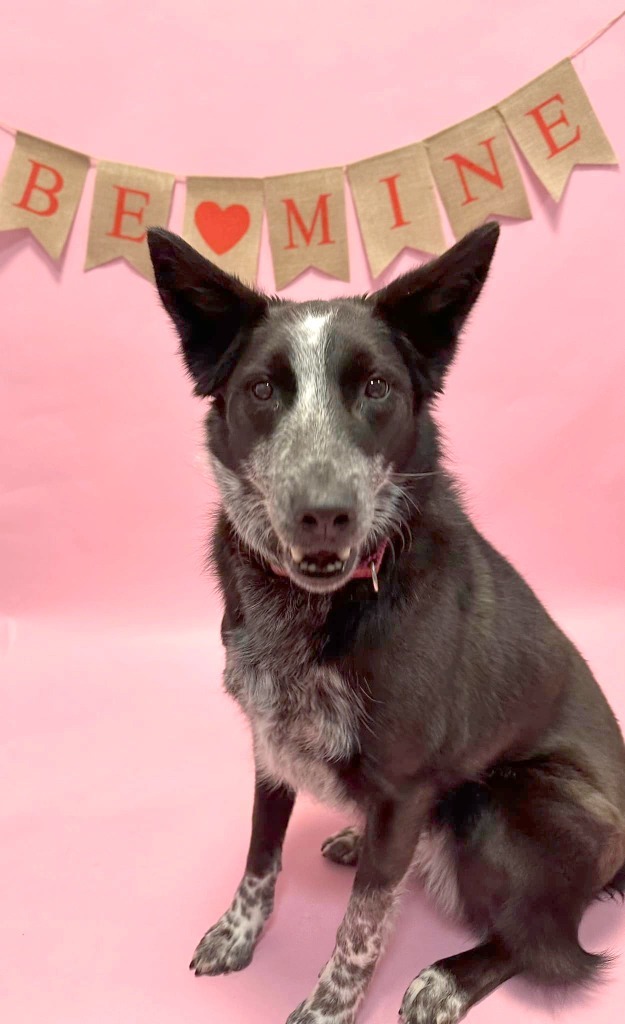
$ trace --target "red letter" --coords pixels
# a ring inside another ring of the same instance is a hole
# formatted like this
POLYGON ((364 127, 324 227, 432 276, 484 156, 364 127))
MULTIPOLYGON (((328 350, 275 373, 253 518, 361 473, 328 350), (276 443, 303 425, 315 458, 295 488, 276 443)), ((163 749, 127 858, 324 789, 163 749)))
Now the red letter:
POLYGON ((500 188, 504 189, 504 184, 492 150, 492 144, 494 136, 478 144, 486 147, 494 170, 490 171, 474 163, 460 154, 454 154, 444 159, 454 162, 459 173, 466 197, 463 206, 477 200, 478 197, 472 196, 469 190, 465 176, 465 169, 469 170, 485 179, 500 188))
POLYGON ((122 221, 125 216, 135 218, 139 224, 143 224, 143 215, 150 201, 150 194, 145 192, 119 186, 114 186, 118 193, 117 203, 115 213, 113 230, 106 235, 109 237, 115 237, 126 240, 136 242, 143 242, 146 236, 145 232, 140 236, 133 236, 122 233, 122 221), (125 203, 127 195, 132 195, 139 196, 145 200, 145 205, 137 211, 133 211, 126 208, 125 203))
POLYGON ((526 116, 533 116, 550 150, 548 160, 566 149, 580 140, 581 136, 581 131, 579 125, 576 129, 574 136, 562 145, 558 145, 551 133, 554 128, 562 124, 570 127, 569 122, 563 110, 561 110, 561 116, 556 120, 547 125, 541 112, 544 107, 556 101, 562 104, 563 100, 561 94, 556 94, 549 99, 545 101, 526 113, 526 116))
POLYGON ((329 223, 328 200, 331 194, 323 194, 319 196, 310 228, 306 227, 295 201, 291 198, 282 200, 286 206, 288 223, 289 243, 284 249, 294 249, 298 247, 294 240, 293 231, 292 216, 303 237, 306 245, 310 246, 318 218, 321 217, 321 241, 316 244, 323 245, 335 244, 330 235, 329 223))
POLYGON ((395 222, 392 226, 394 229, 412 223, 404 219, 396 184, 397 179, 400 175, 396 174, 390 177, 380 179, 380 183, 385 183, 387 186, 395 220, 395 222))
POLYGON ((37 215, 45 217, 53 216, 58 209, 59 203, 57 196, 64 186, 64 180, 60 173, 53 168, 30 159, 32 169, 23 195, 20 201, 14 205, 37 215), (43 193, 48 199, 47 209, 43 210, 36 209, 29 205, 32 195, 36 191, 43 193), (45 187, 37 181, 40 171, 47 171, 52 175, 54 180, 52 185, 45 187))

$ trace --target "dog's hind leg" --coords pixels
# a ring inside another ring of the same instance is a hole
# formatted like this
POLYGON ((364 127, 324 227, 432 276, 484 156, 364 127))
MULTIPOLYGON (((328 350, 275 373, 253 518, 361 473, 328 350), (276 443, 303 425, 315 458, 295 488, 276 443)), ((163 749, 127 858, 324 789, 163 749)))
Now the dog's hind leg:
POLYGON ((216 975, 241 970, 251 962, 254 950, 265 924, 273 908, 275 888, 281 865, 281 850, 296 795, 285 787, 268 785, 257 776, 251 837, 245 874, 229 908, 216 924, 203 937, 194 954, 190 967, 198 975, 216 975))
POLYGON ((590 983, 606 964, 606 957, 583 950, 578 940, 578 929, 584 910, 612 880, 622 882, 616 870, 622 861, 624 834, 618 811, 598 789, 570 765, 545 758, 531 762, 495 768, 483 784, 468 783, 446 797, 437 807, 438 826, 446 831, 453 854, 462 908, 468 924, 487 941, 481 947, 439 962, 419 975, 405 994, 403 1010, 407 1024, 454 1024, 478 1001, 514 974, 523 974, 540 983, 557 986, 590 983))
POLYGON ((471 1007, 517 973, 518 969, 502 948, 495 943, 489 942, 440 961, 423 971, 412 983, 405 994, 399 1014, 404 1024, 457 1024, 471 1007))

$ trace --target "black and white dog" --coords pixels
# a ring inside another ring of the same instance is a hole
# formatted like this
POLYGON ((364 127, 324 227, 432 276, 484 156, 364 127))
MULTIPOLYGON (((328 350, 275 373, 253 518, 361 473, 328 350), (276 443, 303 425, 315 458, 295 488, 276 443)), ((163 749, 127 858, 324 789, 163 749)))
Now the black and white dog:
POLYGON ((625 889, 625 747, 615 719, 585 662, 513 568, 473 527, 442 464, 431 406, 453 357, 460 331, 485 282, 500 231, 493 223, 470 234, 440 258, 401 277, 372 296, 302 304, 265 297, 219 270, 177 237, 155 228, 148 237, 160 297, 180 336, 184 357, 198 395, 212 398, 205 437, 223 502, 212 548, 225 604, 226 688, 250 717, 256 765, 255 800, 247 869, 230 908, 200 942, 191 965, 198 975, 238 971, 248 964, 273 904, 283 841, 297 792, 302 788, 349 809, 360 822, 326 841, 322 853, 333 861, 357 866, 353 890, 332 954, 310 996, 289 1016, 289 1024, 351 1024, 380 954, 402 883, 415 870, 430 891, 472 928, 479 944, 423 970, 405 992, 401 1012, 406 1024, 452 1024, 501 983, 521 973, 547 984, 587 983, 607 960, 580 948, 578 930, 583 911, 600 894, 625 889))

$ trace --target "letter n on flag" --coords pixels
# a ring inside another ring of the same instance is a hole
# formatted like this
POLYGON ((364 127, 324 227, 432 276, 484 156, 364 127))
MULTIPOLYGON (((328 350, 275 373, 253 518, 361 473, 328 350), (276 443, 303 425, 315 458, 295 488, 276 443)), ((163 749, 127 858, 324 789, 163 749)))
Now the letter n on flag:
POLYGON ((98 163, 94 193, 85 266, 85 270, 122 258, 150 281, 154 280, 146 239, 147 228, 151 226, 167 227, 175 178, 172 174, 102 161, 98 163))
POLYGON ((341 168, 332 168, 265 179, 265 201, 276 285, 278 290, 283 288, 308 268, 315 268, 341 280, 349 281, 349 263, 344 192, 344 176, 341 168))
POLYGON ((456 238, 486 221, 489 216, 498 215, 520 219, 531 219, 531 212, 523 183, 503 120, 495 108, 483 112, 427 140, 426 144, 432 172, 456 238))
POLYGON ((61 257, 79 204, 90 162, 88 157, 37 138, 18 132, 12 156, 0 188, 0 231, 27 228, 54 261, 61 257))
POLYGON ((576 165, 617 165, 617 159, 570 60, 567 59, 525 86, 498 106, 510 132, 536 175, 556 202, 561 199, 570 175, 576 165))

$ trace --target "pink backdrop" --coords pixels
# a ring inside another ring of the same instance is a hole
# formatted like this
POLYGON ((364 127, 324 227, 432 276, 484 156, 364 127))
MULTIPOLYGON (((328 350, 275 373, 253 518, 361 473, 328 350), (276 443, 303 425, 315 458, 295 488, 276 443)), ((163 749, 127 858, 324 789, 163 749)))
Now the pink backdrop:
MULTIPOLYGON (((0 928, 0 949, 10 1024, 88 1022, 281 1021, 310 988, 327 953, 347 896, 349 876, 321 861, 317 845, 339 819, 303 800, 290 834, 276 917, 250 971, 233 978, 197 981, 185 972, 195 942, 226 902, 241 870, 248 834, 251 768, 245 727, 219 689, 218 609, 211 581, 200 575, 212 488, 197 463, 201 407, 190 398, 171 333, 149 285, 122 264, 83 273, 93 171, 65 257, 58 268, 22 234, 0 235, 0 646, 3 797, 0 876, 8 886, 0 928)), ((183 173, 256 176, 345 163, 425 137, 492 104, 562 58, 616 13, 618 0, 487 5, 451 0, 443 5, 338 0, 207 3, 203 0, 25 2, 5 16, 0 41, 0 119, 39 136, 103 157, 183 173)), ((623 335, 625 196, 619 169, 577 169, 558 207, 522 167, 535 220, 506 226, 489 285, 439 411, 475 517, 487 533, 515 561, 578 642, 618 711, 625 714, 623 615, 625 608, 625 346, 623 335)), ((411 897, 362 1015, 365 1024, 393 1020, 404 989, 421 967, 469 942, 440 920, 418 893, 411 897)), ((577 69, 617 154, 625 159, 625 20, 575 61, 577 69)), ((473 1012, 472 1021, 551 1020, 549 1003, 514 982, 473 1012)), ((625 961, 621 961, 606 989, 567 1008, 566 1020, 617 1022, 625 995, 625 961)), ((612 906, 592 909, 583 928, 589 944, 625 950, 625 912, 612 906)), ((348 198, 353 290, 371 286, 351 204, 348 198)), ((287 290, 292 297, 328 296, 350 289, 310 274, 287 290)), ((273 288, 266 235, 261 256, 261 284, 273 288)), ((183 190, 178 185, 171 226, 181 225, 183 190)), ((0 132, 0 174, 13 142, 0 132)))

